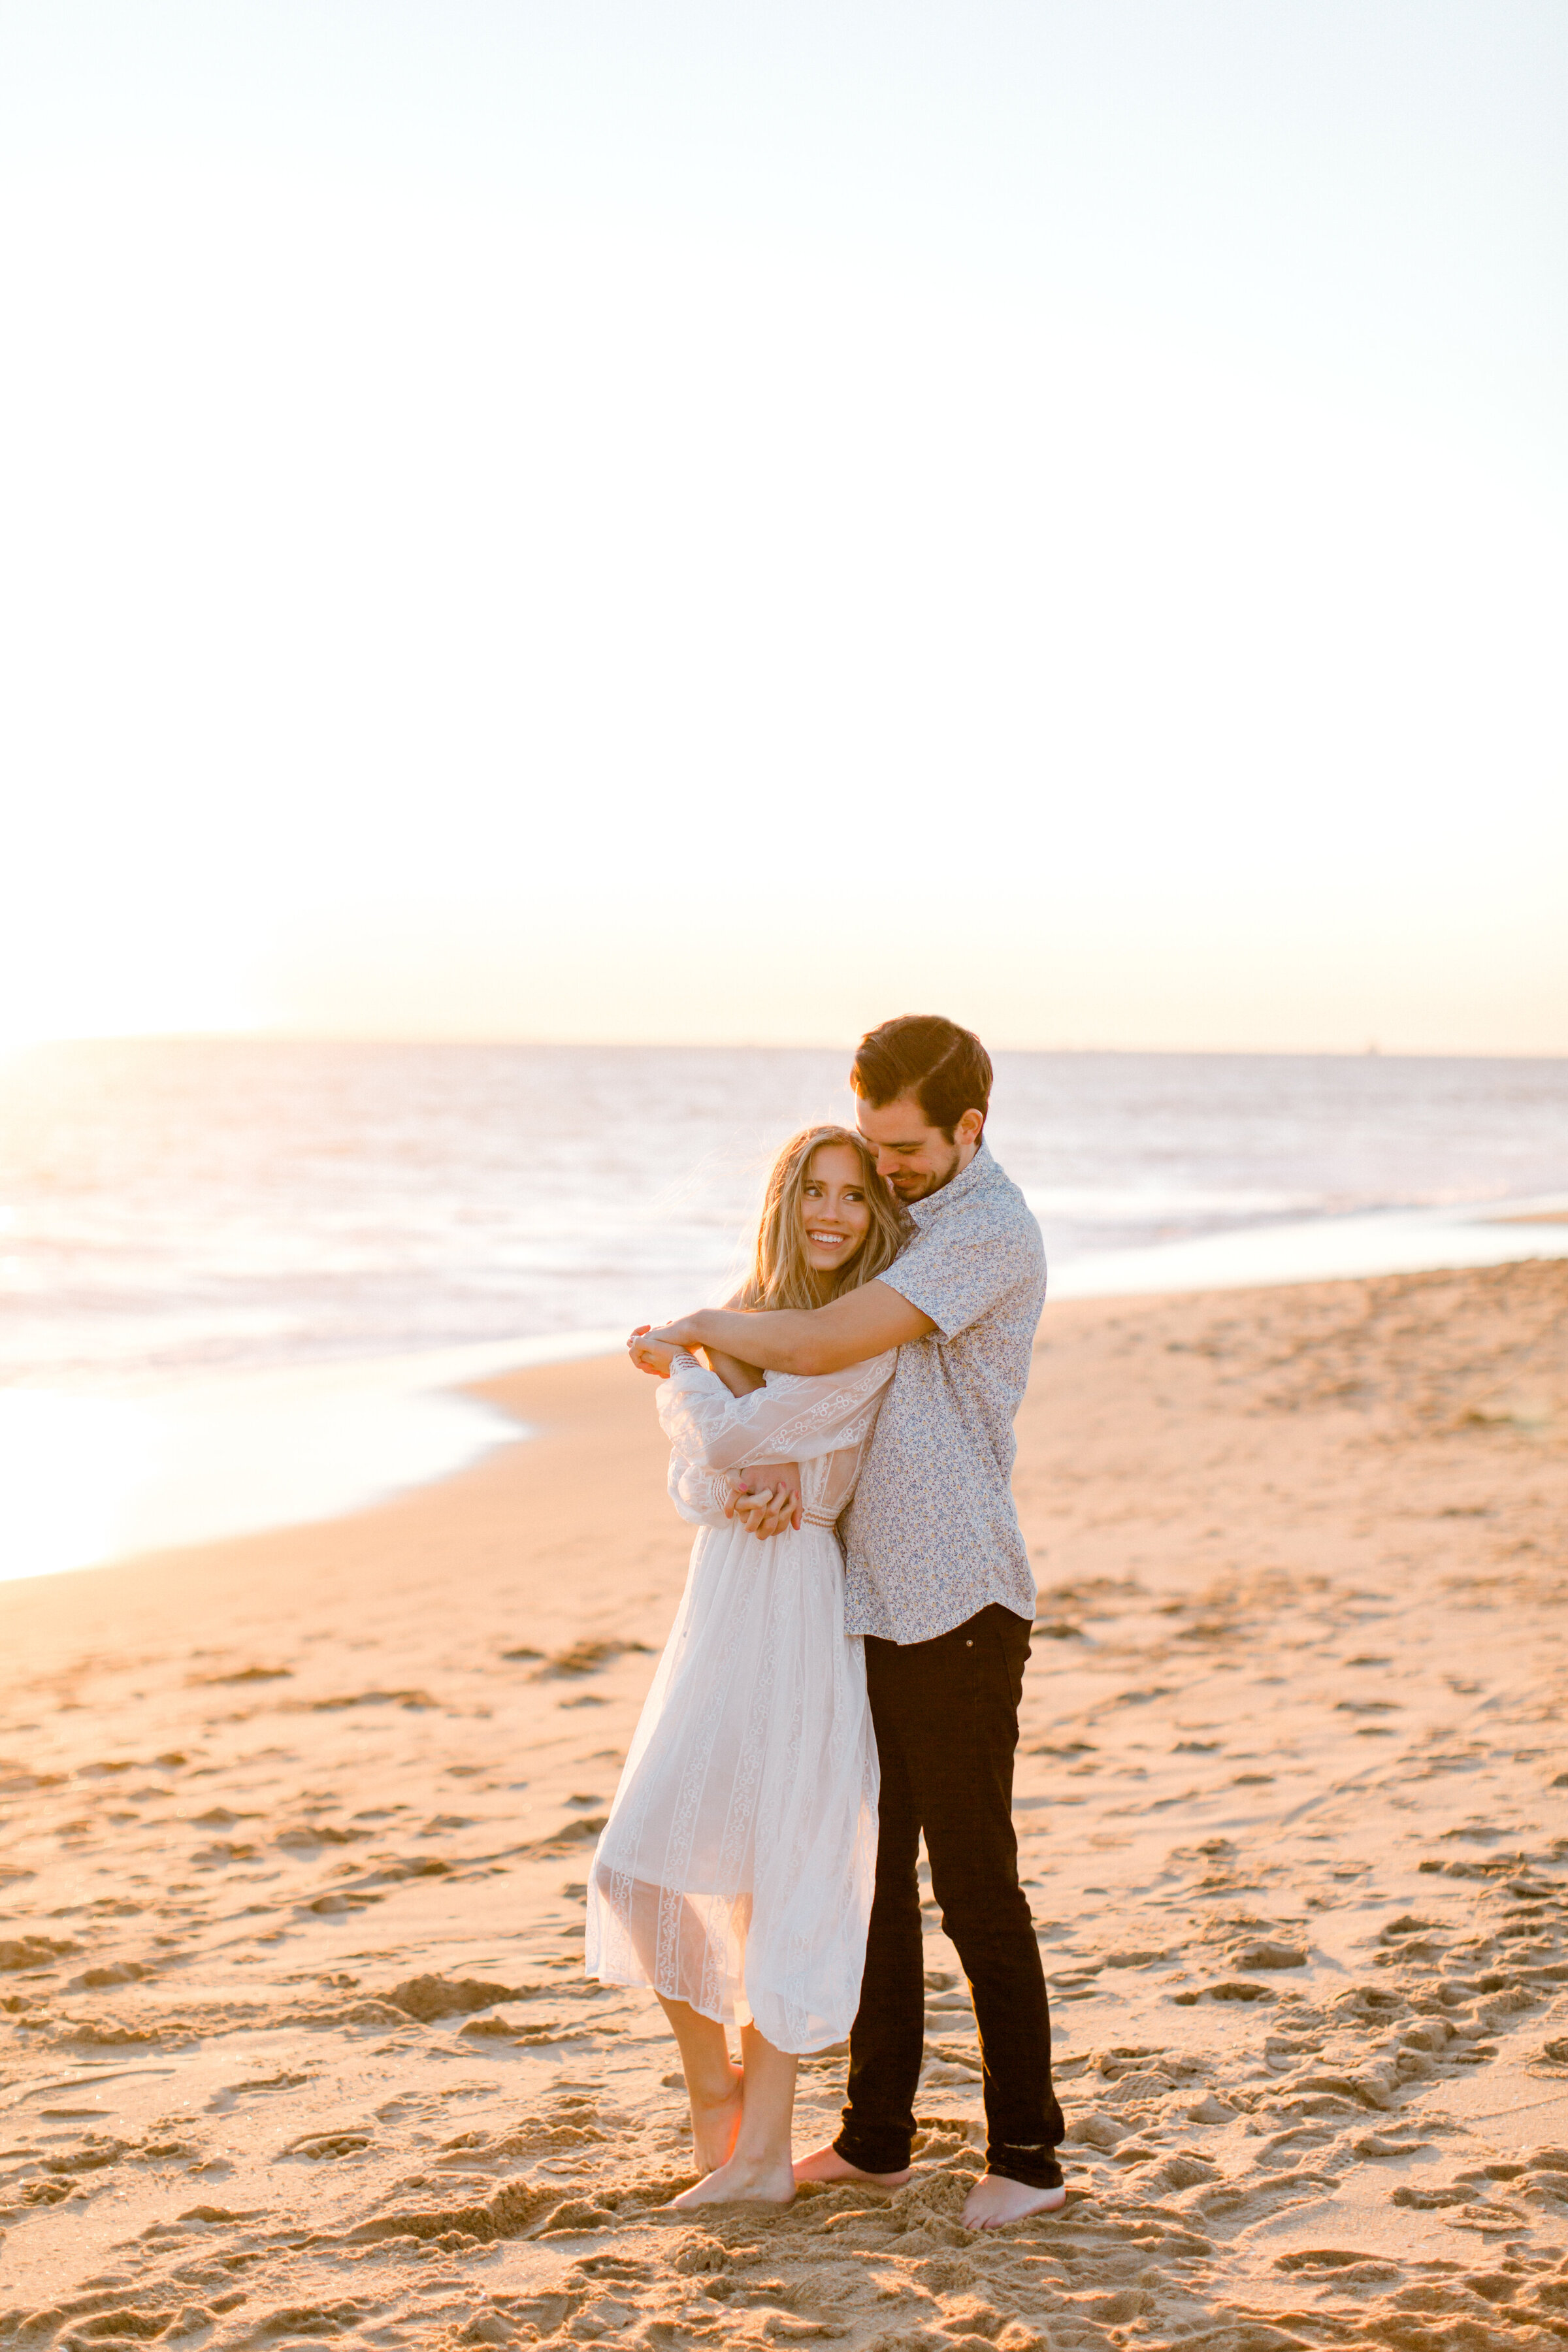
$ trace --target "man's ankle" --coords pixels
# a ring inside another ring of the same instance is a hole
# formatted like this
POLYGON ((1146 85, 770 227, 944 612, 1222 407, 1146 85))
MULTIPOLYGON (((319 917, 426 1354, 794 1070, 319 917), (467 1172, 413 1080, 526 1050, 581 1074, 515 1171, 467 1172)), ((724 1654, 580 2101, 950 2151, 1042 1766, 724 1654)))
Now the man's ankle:
POLYGON ((1053 2192, 1064 2186, 1064 2178, 1058 2167, 1054 2179, 1043 2179, 1032 2171, 1027 2176, 1005 2164, 987 2159, 983 2178, 1006 2181, 1013 2185, 1040 2193, 1053 2192))
POLYGON ((843 2134, 832 2143, 834 2153, 856 2169, 874 2178, 909 2171, 912 2163, 912 2147, 906 2147, 900 2155, 880 2147, 868 2151, 847 2143, 843 2134))
POLYGON ((911 2177, 908 2166, 883 2171, 862 2167, 841 2154, 832 2143, 809 2151, 794 2164, 796 2180, 827 2185, 857 2181, 889 2189, 901 2187, 911 2177))

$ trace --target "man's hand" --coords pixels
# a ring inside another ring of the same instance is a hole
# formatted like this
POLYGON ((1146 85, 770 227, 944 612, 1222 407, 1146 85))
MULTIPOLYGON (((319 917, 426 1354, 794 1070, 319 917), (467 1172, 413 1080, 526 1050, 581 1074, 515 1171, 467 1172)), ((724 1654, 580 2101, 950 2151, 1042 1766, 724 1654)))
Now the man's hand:
POLYGON ((700 1342, 696 1327, 700 1317, 689 1317, 661 1327, 637 1327, 627 1339, 627 1350, 637 1368, 662 1378, 668 1377, 669 1355, 676 1349, 694 1349, 700 1342))
POLYGON ((637 1327, 626 1344, 632 1365, 642 1371, 661 1380, 668 1378, 673 1349, 650 1338, 652 1327, 637 1327))
POLYGON ((736 1518, 753 1535, 764 1539, 783 1532, 787 1528, 799 1528, 802 1523, 801 1475, 798 1465, 791 1463, 755 1465, 736 1475, 736 1490, 726 1506, 726 1516, 736 1518))

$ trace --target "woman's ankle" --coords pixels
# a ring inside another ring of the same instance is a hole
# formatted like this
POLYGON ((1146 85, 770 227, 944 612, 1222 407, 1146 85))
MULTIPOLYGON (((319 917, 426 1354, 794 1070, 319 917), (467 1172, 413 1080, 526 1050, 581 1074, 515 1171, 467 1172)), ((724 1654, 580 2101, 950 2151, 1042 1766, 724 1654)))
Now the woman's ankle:
POLYGON ((738 2142, 722 2168, 727 2178, 738 2180, 781 2186, 787 2180, 793 2188, 794 2178, 792 2156, 788 2147, 771 2145, 764 2147, 745 2148, 738 2142))
POLYGON ((692 2103, 707 2108, 726 2105, 741 2093, 743 2080, 741 2069, 731 2062, 725 2072, 705 2067, 693 2074, 689 2072, 686 2077, 688 2095, 692 2103))

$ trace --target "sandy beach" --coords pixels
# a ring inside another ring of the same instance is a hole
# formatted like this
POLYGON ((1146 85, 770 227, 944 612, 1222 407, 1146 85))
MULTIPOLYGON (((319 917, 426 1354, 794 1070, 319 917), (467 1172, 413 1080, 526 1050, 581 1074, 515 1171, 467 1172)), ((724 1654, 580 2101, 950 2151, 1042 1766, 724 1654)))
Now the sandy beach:
MULTIPOLYGON (((1113 2345, 1537 2347, 1568 2338, 1568 1747, 1563 1507, 1568 1498, 1568 1264, 1545 1262, 1353 1283, 1048 1307, 1021 1429, 1017 1494, 1042 1591, 1016 1799, 1025 1869, 1053 1995, 1070 2194, 1067 2211, 977 2242, 955 2220, 979 2157, 973 2024, 952 1951, 930 1916, 928 2046, 916 2179, 902 2192, 809 2191, 786 2210, 657 2211, 691 2173, 675 2054, 652 2000, 584 1982, 580 1882, 684 1574, 689 1535, 668 1507, 651 1387, 614 1360, 516 1374, 488 1390, 534 1433, 458 1478, 350 1519, 1 1589, 0 2342, 26 2347, 377 2345, 838 2341, 883 2352, 1113 2345)), ((837 2113, 842 2056, 803 2066, 797 2145, 837 2113)))

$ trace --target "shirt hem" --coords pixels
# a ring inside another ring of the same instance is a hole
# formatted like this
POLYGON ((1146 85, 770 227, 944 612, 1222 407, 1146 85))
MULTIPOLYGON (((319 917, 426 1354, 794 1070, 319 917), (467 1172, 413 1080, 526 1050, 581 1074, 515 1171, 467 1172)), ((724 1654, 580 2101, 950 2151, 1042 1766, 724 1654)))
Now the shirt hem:
POLYGON ((1034 1624, 1037 1598, 1026 1608, 1004 1595, 993 1593, 982 1596, 942 1622, 913 1632, 885 1631, 879 1625, 851 1622, 847 1614, 846 1632, 859 1638, 886 1640, 897 1646, 913 1646, 941 1638, 990 1605, 1002 1606, 1028 1624, 1034 1624))

